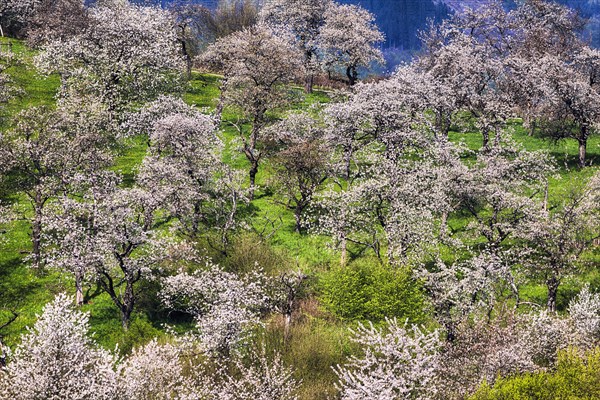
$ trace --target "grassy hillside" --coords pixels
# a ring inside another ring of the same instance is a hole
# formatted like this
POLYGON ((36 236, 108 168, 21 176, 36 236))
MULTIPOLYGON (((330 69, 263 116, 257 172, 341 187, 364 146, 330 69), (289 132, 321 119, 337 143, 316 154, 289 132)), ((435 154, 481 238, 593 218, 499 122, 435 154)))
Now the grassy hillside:
MULTIPOLYGON (((276 315, 265 321, 264 336, 268 347, 282 352, 286 361, 295 366, 297 377, 304 381, 302 399, 325 399, 333 390, 334 375, 331 366, 340 363, 356 351, 349 339, 349 331, 366 312, 360 308, 367 304, 374 310, 381 309, 430 325, 427 315, 427 305, 418 285, 403 271, 394 271, 380 264, 373 254, 366 252, 344 272, 336 268, 340 256, 330 247, 328 237, 295 233, 293 213, 278 203, 275 195, 268 190, 269 168, 266 164, 259 174, 260 191, 252 205, 251 228, 237 236, 235 245, 227 257, 212 253, 218 262, 232 269, 243 269, 257 262, 269 272, 300 269, 310 276, 307 294, 302 302, 288 344, 283 342, 283 320, 276 315), (337 294, 335 299, 322 295, 326 291, 337 294), (399 300, 397 305, 390 305, 389 299, 399 300)), ((14 309, 19 315, 15 322, 0 332, 6 345, 14 346, 27 326, 32 325, 42 306, 60 292, 74 293, 72 278, 54 271, 34 271, 28 267, 26 257, 31 249, 29 238, 31 228, 26 221, 18 221, 5 227, 5 233, 0 236, 0 327, 14 309)), ((175 330, 183 331, 191 326, 191 320, 170 315, 160 307, 155 297, 157 283, 142 283, 148 286, 138 304, 131 327, 127 332, 122 330, 118 312, 107 295, 99 291, 83 309, 90 312, 92 329, 97 340, 105 347, 111 349, 118 345, 121 352, 128 352, 133 347, 165 334, 165 323, 173 326, 175 330)), ((14 50, 21 61, 9 70, 10 76, 25 92, 7 105, 3 111, 2 129, 8 129, 11 117, 26 107, 38 105, 53 105, 60 81, 57 76, 45 78, 37 74, 31 64, 32 53, 20 42, 14 41, 14 50)), ((555 158, 559 173, 551 180, 550 193, 558 197, 571 183, 580 181, 594 173, 598 167, 576 169, 577 145, 571 141, 553 143, 530 136, 517 120, 514 124, 514 138, 529 150, 546 150, 555 158)), ((219 76, 194 73, 184 96, 185 102, 207 111, 214 107, 219 95, 219 76)), ((131 181, 146 151, 146 138, 134 138, 117 159, 114 169, 124 174, 126 184, 131 181)), ((227 111, 221 133, 227 145, 226 158, 233 167, 245 169, 248 163, 232 143, 237 133, 228 122, 237 120, 234 112, 227 111)), ((590 281, 593 287, 600 287, 600 273, 592 272, 565 283, 560 291, 560 303, 563 307, 583 281, 590 281)), ((3 200, 12 203, 26 216, 31 212, 19 188, 7 186, 0 194, 3 200)), ((476 150, 482 139, 478 133, 453 132, 451 138, 476 150)), ((588 158, 593 165, 600 165, 600 138, 594 137, 589 143, 588 158)), ((524 290, 526 299, 543 303, 545 294, 543 286, 531 285, 524 290)), ((310 104, 329 101, 326 91, 317 91, 303 102, 294 106, 299 109, 307 108, 310 104)), ((600 266, 600 250, 586 255, 588 263, 600 266)), ((464 226, 469 220, 465 217, 456 217, 448 223, 452 226, 464 226)))

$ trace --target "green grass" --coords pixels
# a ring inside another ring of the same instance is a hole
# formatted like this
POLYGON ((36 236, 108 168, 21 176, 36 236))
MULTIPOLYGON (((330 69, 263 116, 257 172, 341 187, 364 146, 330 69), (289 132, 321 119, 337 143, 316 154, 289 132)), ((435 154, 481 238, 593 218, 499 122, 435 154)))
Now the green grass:
POLYGON ((189 104, 199 108, 206 108, 210 110, 214 109, 217 103, 220 93, 219 88, 221 77, 217 75, 209 74, 201 74, 197 72, 192 72, 192 76, 188 83, 188 87, 183 97, 185 101, 189 104))
POLYGON ((21 41, 10 39, 4 39, 13 43, 12 49, 15 59, 12 65, 7 71, 17 87, 23 90, 22 94, 8 104, 5 111, 10 115, 14 115, 25 108, 33 106, 53 106, 55 103, 55 97, 60 85, 60 79, 57 75, 45 76, 41 75, 32 67, 33 59, 35 53, 26 47, 21 41))

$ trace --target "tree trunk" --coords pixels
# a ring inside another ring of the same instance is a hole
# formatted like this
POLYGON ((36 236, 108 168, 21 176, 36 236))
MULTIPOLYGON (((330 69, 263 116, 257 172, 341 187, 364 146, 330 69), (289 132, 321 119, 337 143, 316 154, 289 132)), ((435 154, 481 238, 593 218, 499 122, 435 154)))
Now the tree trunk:
POLYGON ((315 76, 311 73, 313 72, 308 72, 305 78, 305 91, 308 95, 309 94, 313 93, 314 77, 315 76))
POLYGON ((455 325, 453 322, 449 322, 443 325, 446 329, 446 335, 447 333, 446 340, 449 343, 454 343, 456 340, 456 330, 455 325))
POLYGON ((346 74, 348 78, 349 86, 351 86, 355 85, 356 82, 358 77, 358 74, 355 67, 349 66, 348 66, 346 70, 346 74))
POLYGON ((220 92, 219 96, 219 100, 216 107, 215 112, 215 122, 217 127, 221 126, 222 118, 222 114, 224 106, 225 100, 225 93, 227 89, 227 79, 224 77, 219 87, 220 92))
POLYGON ((288 346, 287 345, 289 341, 291 322, 292 320, 292 315, 291 310, 290 312, 286 312, 284 316, 284 346, 288 346))
POLYGON ((436 113, 436 120, 435 124, 437 129, 442 137, 447 139, 449 135, 450 125, 450 119, 446 114, 445 112, 441 111, 437 112, 436 113))
POLYGON ((529 136, 533 137, 535 134, 536 129, 537 127, 536 120, 535 118, 531 118, 531 120, 529 123, 529 130, 528 132, 529 136))
POLYGON ((487 127, 483 127, 481 131, 482 135, 482 148, 486 150, 490 149, 489 148, 489 130, 487 127))
POLYGON ((546 282, 548 292, 547 307, 548 311, 556 312, 556 304, 558 289, 560 284, 560 280, 557 276, 553 276, 548 278, 546 282))
POLYGON ((350 180, 351 172, 352 151, 352 147, 351 146, 347 146, 344 150, 344 159, 346 180, 348 181, 350 180))
POLYGON ((346 236, 344 236, 341 241, 341 246, 340 244, 341 250, 341 256, 340 263, 342 267, 346 266, 347 262, 347 241, 345 237, 346 236))
POLYGON ((448 216, 448 212, 444 211, 441 216, 440 231, 440 237, 445 239, 448 235, 448 226, 447 222, 448 216))
POLYGON ((585 167, 586 158, 587 138, 587 133, 583 130, 587 128, 581 128, 582 130, 582 136, 578 139, 579 147, 579 158, 578 165, 581 169, 585 167))
POLYGON ((313 68, 313 61, 314 49, 307 43, 306 38, 302 38, 302 46, 304 49, 304 57, 303 64, 305 75, 305 92, 309 94, 313 92, 314 74, 315 68, 313 68))
POLYGON ((495 127, 494 132, 495 137, 494 138, 494 146, 495 148, 499 147, 500 143, 501 137, 500 129, 497 127, 495 127))
POLYGON ((251 202, 254 198, 255 186, 256 176, 258 172, 258 161, 259 160, 255 159, 254 160, 250 160, 251 164, 251 167, 249 172, 250 184, 250 189, 249 196, 251 202))
POLYGON ((296 206, 294 211, 295 221, 295 229, 297 233, 300 233, 301 231, 301 218, 303 210, 304 209, 300 206, 296 206))
POLYGON ((76 297, 76 302, 77 306, 80 306, 84 304, 83 282, 83 271, 80 269, 78 269, 75 274, 76 297))
POLYGON ((141 278, 141 271, 133 272, 128 272, 124 265, 123 255, 117 254, 119 261, 120 267, 125 275, 124 281, 125 287, 124 293, 121 296, 117 291, 112 276, 105 270, 100 270, 99 273, 101 275, 97 281, 107 294, 108 293, 112 300, 119 310, 121 315, 121 321, 123 329, 127 330, 129 325, 130 319, 134 308, 135 302, 134 284, 141 278))
POLYGON ((259 163, 261 156, 260 152, 256 152, 256 148, 262 119, 264 115, 264 112, 259 114, 254 117, 252 126, 252 130, 250 134, 249 143, 245 144, 244 152, 247 158, 251 165, 249 173, 250 181, 250 190, 249 197, 251 201, 254 199, 255 185, 256 176, 258 172, 259 168, 259 163))
POLYGON ((123 329, 126 330, 128 329, 130 320, 134 307, 135 301, 135 297, 133 289, 133 282, 127 281, 126 284, 125 292, 123 297, 123 301, 121 307, 121 320, 123 329))
POLYGON ((180 38, 181 50, 184 56, 186 63, 186 75, 188 80, 191 79, 192 62, 192 58, 190 54, 189 53, 187 44, 185 40, 180 38))
POLYGON ((33 258, 32 260, 32 264, 35 269, 41 269, 41 243, 42 229, 43 207, 44 201, 39 193, 36 193, 35 197, 34 206, 34 219, 32 223, 32 254, 33 258))

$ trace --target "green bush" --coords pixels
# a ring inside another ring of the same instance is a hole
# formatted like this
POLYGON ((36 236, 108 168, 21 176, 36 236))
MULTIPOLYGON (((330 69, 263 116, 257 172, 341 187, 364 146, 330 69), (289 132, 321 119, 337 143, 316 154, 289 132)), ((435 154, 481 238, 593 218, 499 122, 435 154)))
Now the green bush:
POLYGON ((282 270, 286 270, 289 263, 284 254, 275 250, 275 249, 256 235, 250 233, 246 233, 235 238, 234 244, 230 248, 225 259, 215 259, 215 261, 224 267, 229 271, 242 274, 255 270, 257 265, 267 273, 274 274, 282 270))
POLYGON ((500 379, 492 386, 484 384, 469 400, 581 400, 600 399, 600 349, 596 349, 582 358, 575 349, 560 353, 556 370, 552 372, 541 372, 524 374, 500 379))
POLYGON ((375 322, 381 321, 386 317, 396 317, 400 319, 407 319, 411 322, 423 322, 425 315, 425 301, 420 285, 412 277, 411 271, 407 268, 394 268, 382 265, 376 261, 360 260, 344 267, 334 267, 323 275, 320 280, 321 299, 326 309, 337 317, 346 320, 367 320, 375 322))

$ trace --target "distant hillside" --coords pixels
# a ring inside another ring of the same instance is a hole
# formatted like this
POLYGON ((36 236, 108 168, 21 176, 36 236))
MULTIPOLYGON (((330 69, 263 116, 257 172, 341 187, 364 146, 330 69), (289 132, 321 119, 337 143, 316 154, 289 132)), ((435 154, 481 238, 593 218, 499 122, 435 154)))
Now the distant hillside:
POLYGON ((343 0, 340 2, 350 4, 358 4, 374 13, 377 18, 377 23, 382 30, 386 35, 386 40, 385 47, 390 48, 396 48, 404 50, 413 50, 420 48, 420 42, 418 36, 418 32, 426 28, 428 20, 434 20, 439 21, 448 16, 451 10, 447 5, 442 2, 434 0, 343 0))
MULTIPOLYGON (((438 21, 455 12, 461 12, 465 7, 477 8, 491 0, 342 0, 343 3, 359 4, 374 13, 377 17, 377 23, 386 34, 387 39, 385 47, 406 50, 416 50, 421 46, 417 33, 425 28, 429 19, 438 21)), ((600 47, 600 0, 558 0, 558 2, 579 11, 588 21, 586 30, 584 34, 594 46, 600 47)), ((517 0, 504 0, 506 7, 512 7, 517 0)))
MULTIPOLYGON (((600 0, 556 0, 558 3, 566 5, 578 11, 582 16, 588 20, 584 35, 594 47, 600 47, 600 0)), ((453 12, 459 12, 466 7, 476 8, 486 3, 491 0, 435 0, 435 2, 444 4, 453 12)), ((507 7, 513 7, 519 0, 502 0, 507 7)), ((394 1, 383 0, 382 3, 392 2, 394 1)))
MULTIPOLYGON (((420 49, 420 41, 418 37, 418 32, 426 28, 428 20, 440 21, 455 12, 461 12, 465 7, 476 8, 492 0, 337 0, 346 4, 358 4, 374 13, 377 19, 377 24, 386 35, 385 49, 396 49, 409 52, 420 49)), ((589 20, 586 30, 584 34, 594 46, 600 47, 600 0, 556 0, 559 2, 579 11, 582 15, 589 20)), ((211 8, 216 6, 219 0, 188 0, 192 2, 203 4, 211 8)), ((174 0, 137 0, 159 4, 164 7, 174 0)), ((513 7, 518 0, 503 0, 507 7, 513 7)))

